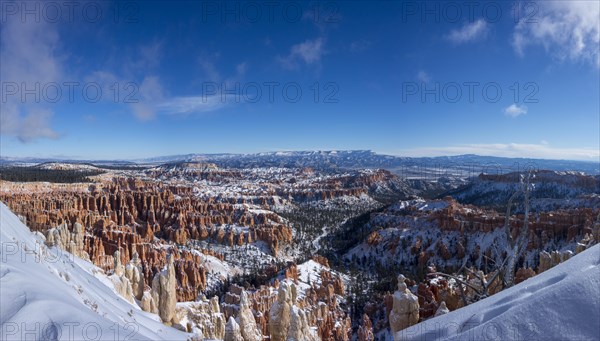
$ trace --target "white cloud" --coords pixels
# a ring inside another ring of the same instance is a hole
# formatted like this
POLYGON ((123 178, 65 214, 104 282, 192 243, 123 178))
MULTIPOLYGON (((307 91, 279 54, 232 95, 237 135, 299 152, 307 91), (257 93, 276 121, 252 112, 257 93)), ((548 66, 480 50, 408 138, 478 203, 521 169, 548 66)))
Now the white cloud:
POLYGON ((417 79, 421 82, 425 83, 429 83, 429 82, 431 79, 430 75, 425 71, 423 70, 419 70, 417 74, 417 79))
MULTIPOLYGON (((228 95, 223 100, 219 94, 215 95, 197 96, 173 96, 169 95, 165 92, 158 76, 146 76, 140 85, 138 94, 134 97, 140 100, 138 103, 131 104, 131 108, 135 117, 141 121, 148 121, 156 118, 157 114, 176 115, 183 115, 214 111, 218 110, 234 102, 234 95, 228 95)), ((219 82, 218 86, 221 86, 221 82, 228 88, 234 88, 235 84, 244 76, 248 68, 248 62, 242 62, 235 65, 235 75, 228 79, 222 80, 221 75, 216 68, 215 61, 218 57, 218 53, 208 56, 203 56, 198 59, 201 68, 204 72, 207 79, 213 82, 219 82)))
POLYGON ((483 39, 487 36, 488 32, 488 25, 484 19, 480 19, 472 23, 467 24, 460 28, 461 29, 453 30, 445 37, 450 41, 456 44, 461 44, 478 40, 483 39))
MULTIPOLYGON (((154 40, 152 42, 135 46, 135 54, 128 57, 125 67, 127 71, 142 72, 148 72, 148 69, 154 69, 159 66, 163 55, 163 46, 164 44, 162 40, 154 40)), ((123 60, 122 56, 119 61, 123 60)))
POLYGON ((227 105, 227 102, 217 95, 212 95, 210 96, 175 97, 168 100, 157 105, 158 110, 167 114, 186 114, 206 112, 215 111, 222 108, 227 105))
POLYGON ((535 3, 535 11, 522 9, 521 13, 532 13, 532 15, 522 15, 513 33, 512 44, 517 54, 523 56, 527 47, 537 45, 543 46, 546 51, 559 60, 569 60, 575 62, 582 61, 600 67, 599 47, 600 43, 600 2, 596 1, 540 1, 535 3))
POLYGON ((312 40, 307 40, 301 43, 294 45, 290 48, 290 52, 288 56, 279 58, 280 63, 285 67, 289 69, 296 69, 300 61, 301 61, 308 65, 319 63, 325 51, 324 48, 325 43, 323 38, 319 38, 312 40))
POLYGON ((50 120, 53 114, 52 112, 46 109, 39 108, 35 108, 28 111, 28 113, 23 117, 22 124, 22 128, 19 133, 18 139, 23 142, 29 142, 40 138, 55 139, 59 138, 59 134, 50 127, 50 120))
POLYGON ((205 77, 206 77, 205 81, 217 82, 221 80, 221 76, 216 66, 216 61, 220 55, 219 53, 209 54, 211 55, 203 54, 198 58, 198 62, 200 67, 204 73, 205 77))
POLYGON ((497 144, 470 144, 446 147, 435 147, 417 148, 398 152, 397 155, 410 156, 427 156, 431 157, 436 156, 459 155, 464 154, 475 154, 485 156, 510 157, 516 157, 572 160, 597 161, 600 156, 600 151, 596 148, 554 148, 547 144, 527 144, 511 143, 505 144, 499 143, 497 144))
POLYGON ((131 104, 133 112, 136 118, 142 121, 146 121, 154 119, 156 115, 156 104, 161 102, 164 98, 163 91, 159 78, 156 76, 146 76, 143 80, 138 89, 138 94, 133 96, 139 102, 131 104))
POLYGON ((41 91, 37 91, 40 98, 39 102, 33 95, 21 99, 21 84, 25 82, 27 89, 34 89, 36 83, 39 83, 41 87, 52 82, 59 84, 64 81, 62 77, 63 71, 62 59, 60 55, 60 40, 56 27, 42 20, 38 24, 33 20, 20 21, 20 15, 13 15, 3 22, 0 39, 0 63, 1 67, 0 80, 2 84, 15 83, 20 91, 14 95, 6 95, 0 106, 0 134, 15 137, 22 142, 29 142, 39 139, 55 139, 60 136, 51 126, 52 112, 49 107, 53 104, 43 99, 41 91))
POLYGON ((215 111, 224 107, 227 103, 227 99, 233 98, 231 95, 222 100, 220 95, 169 97, 165 95, 159 77, 155 76, 145 77, 139 88, 138 103, 130 104, 136 118, 142 121, 146 121, 154 119, 157 114, 165 114, 169 115, 180 114, 188 114, 215 111))
POLYGON ((518 117, 518 116, 527 114, 528 110, 526 106, 520 106, 515 103, 511 104, 511 105, 504 109, 504 113, 509 116, 514 117, 518 117))

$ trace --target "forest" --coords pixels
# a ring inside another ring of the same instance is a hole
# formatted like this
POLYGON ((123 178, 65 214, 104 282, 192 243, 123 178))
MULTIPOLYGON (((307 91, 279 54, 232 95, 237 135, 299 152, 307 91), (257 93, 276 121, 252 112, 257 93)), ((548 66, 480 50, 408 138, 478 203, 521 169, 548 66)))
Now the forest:
POLYGON ((93 182, 89 177, 104 173, 104 171, 98 170, 60 170, 42 169, 38 167, 29 167, 12 166, 8 167, 0 167, 0 180, 15 182, 40 182, 63 183, 93 182))

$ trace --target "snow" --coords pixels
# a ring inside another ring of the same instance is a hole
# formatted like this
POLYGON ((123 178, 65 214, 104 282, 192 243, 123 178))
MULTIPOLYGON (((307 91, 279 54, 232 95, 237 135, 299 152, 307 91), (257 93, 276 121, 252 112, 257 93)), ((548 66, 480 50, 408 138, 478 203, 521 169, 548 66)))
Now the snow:
POLYGON ((128 302, 116 293, 110 281, 103 271, 92 264, 59 249, 46 247, 40 234, 32 234, 29 230, 4 204, 0 202, 0 240, 2 246, 0 268, 0 340, 81 340, 85 339, 98 340, 186 340, 189 335, 162 324, 157 315, 144 312, 135 305, 128 302))
POLYGON ((74 170, 78 171, 95 170, 99 170, 99 168, 95 166, 87 164, 67 163, 54 162, 45 163, 39 164, 36 167, 47 170, 74 170))
POLYGON ((596 245, 565 262, 519 284, 481 301, 439 317, 431 319, 396 333, 396 340, 417 340, 421 341, 438 340, 558 340, 599 340, 600 333, 600 245, 596 245))
POLYGON ((444 200, 425 200, 421 198, 417 199, 409 200, 405 201, 401 201, 392 205, 387 209, 391 212, 400 212, 408 208, 413 207, 418 211, 429 212, 440 210, 445 208, 448 206, 448 202, 444 200))
POLYGON ((310 260, 297 266, 299 283, 298 283, 300 290, 308 290, 311 286, 311 284, 320 285, 321 283, 321 272, 325 267, 318 263, 313 260, 310 260))

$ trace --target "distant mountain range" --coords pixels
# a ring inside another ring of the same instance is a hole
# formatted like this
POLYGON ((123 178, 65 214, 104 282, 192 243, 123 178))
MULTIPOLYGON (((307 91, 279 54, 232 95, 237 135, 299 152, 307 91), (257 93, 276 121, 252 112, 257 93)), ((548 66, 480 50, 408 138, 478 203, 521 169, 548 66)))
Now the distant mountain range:
POLYGON ((24 158, 4 157, 0 158, 0 164, 33 164, 46 162, 90 163, 99 165, 130 164, 158 164, 178 162, 199 162, 214 163, 221 167, 240 168, 263 167, 308 167, 322 169, 339 169, 382 168, 406 177, 431 177, 435 178, 456 176, 465 177, 476 176, 481 173, 500 174, 531 169, 539 170, 570 171, 577 171, 589 174, 600 174, 600 164, 595 162, 522 158, 512 158, 472 155, 472 154, 452 156, 430 157, 404 157, 378 154, 368 150, 352 150, 348 151, 299 151, 271 152, 251 154, 190 154, 166 156, 129 160, 77 160, 42 158, 24 158))

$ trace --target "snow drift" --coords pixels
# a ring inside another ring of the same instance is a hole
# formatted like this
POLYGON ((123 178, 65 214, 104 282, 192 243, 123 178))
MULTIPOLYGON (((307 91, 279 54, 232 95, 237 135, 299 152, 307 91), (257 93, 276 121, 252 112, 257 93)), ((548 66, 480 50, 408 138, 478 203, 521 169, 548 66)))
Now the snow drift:
POLYGON ((600 340, 600 244, 599 244, 540 274, 488 298, 452 312, 423 322, 398 332, 395 336, 396 340, 430 341, 435 340, 550 340, 564 341, 569 340, 600 340))

